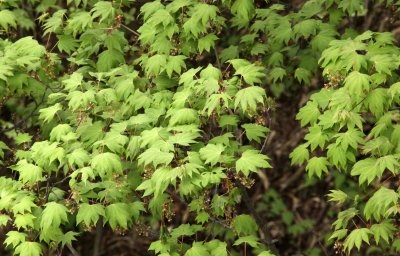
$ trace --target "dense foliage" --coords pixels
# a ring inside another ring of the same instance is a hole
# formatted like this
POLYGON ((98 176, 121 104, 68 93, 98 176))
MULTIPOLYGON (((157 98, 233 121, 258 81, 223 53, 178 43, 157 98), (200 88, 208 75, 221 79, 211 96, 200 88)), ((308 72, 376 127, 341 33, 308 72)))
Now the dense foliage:
MULTIPOLYGON (((326 200, 339 204, 328 213, 333 215, 332 230, 320 243, 341 253, 390 255, 400 251, 399 223, 400 113, 399 50, 394 34, 385 31, 372 32, 372 20, 366 19, 366 26, 358 26, 359 17, 368 18, 370 8, 390 10, 390 15, 396 18, 398 1, 330 0, 299 1, 298 5, 268 1, 235 0, 113 1, 70 0, 66 1, 6 0, 0 2, 0 93, 2 108, 0 123, 0 154, 3 169, 0 178, 0 226, 6 233, 4 246, 16 255, 29 256, 60 254, 66 251, 78 256, 75 246, 85 233, 96 233, 105 227, 120 235, 135 230, 151 242, 146 248, 150 255, 184 255, 188 256, 227 255, 287 255, 283 249, 276 246, 277 239, 266 224, 266 217, 281 218, 291 238, 309 231, 317 220, 294 221, 295 216, 282 200, 283 195, 272 189, 266 191, 255 207, 250 198, 255 183, 265 182, 276 168, 269 157, 268 143, 272 128, 272 115, 281 115, 276 103, 285 94, 295 95, 302 88, 310 87, 317 90, 297 113, 297 120, 308 129, 303 142, 290 153, 291 163, 301 169, 304 165, 308 177, 303 185, 309 188, 329 176, 336 179, 326 200)), ((309 255, 323 255, 328 253, 316 247, 303 252, 309 255)))

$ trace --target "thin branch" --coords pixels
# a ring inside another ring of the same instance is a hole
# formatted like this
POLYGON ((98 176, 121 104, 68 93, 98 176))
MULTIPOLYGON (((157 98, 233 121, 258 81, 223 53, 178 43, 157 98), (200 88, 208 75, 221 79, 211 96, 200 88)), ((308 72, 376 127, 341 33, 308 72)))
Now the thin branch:
POLYGON ((61 180, 50 185, 50 178, 49 176, 47 180, 46 191, 45 201, 47 204, 49 196, 51 192, 55 186, 60 184, 67 180, 71 176, 67 176, 65 177, 61 180))
POLYGON ((139 37, 141 35, 139 33, 125 25, 121 23, 120 24, 120 25, 132 33, 139 37))
POLYGON ((250 213, 254 218, 256 222, 265 236, 265 241, 268 247, 276 256, 280 255, 278 250, 275 245, 272 239, 272 236, 268 229, 266 228, 265 223, 258 214, 251 203, 251 200, 249 196, 245 187, 239 182, 237 182, 238 186, 239 187, 241 191, 243 196, 243 200, 247 208, 249 209, 250 213))
POLYGON ((262 151, 264 151, 270 136, 272 129, 272 121, 271 117, 269 113, 269 108, 267 108, 266 112, 268 119, 268 127, 269 131, 267 136, 266 137, 264 141, 261 149, 260 150, 261 153, 265 153, 262 151))
POLYGON ((103 229, 103 219, 104 218, 100 217, 96 225, 96 229, 95 230, 96 234, 94 244, 93 252, 93 256, 99 256, 100 254, 101 241, 103 229))
POLYGON ((70 251, 73 256, 80 256, 79 252, 74 249, 71 244, 68 244, 66 245, 67 247, 70 251))
POLYGON ((215 56, 217 64, 220 70, 222 69, 221 63, 220 63, 218 51, 215 45, 214 50, 215 56))

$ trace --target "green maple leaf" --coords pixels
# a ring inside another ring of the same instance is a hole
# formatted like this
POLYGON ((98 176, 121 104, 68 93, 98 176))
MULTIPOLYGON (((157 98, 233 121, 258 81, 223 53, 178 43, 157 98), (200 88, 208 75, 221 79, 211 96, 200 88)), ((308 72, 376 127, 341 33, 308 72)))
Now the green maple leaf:
POLYGON ((385 171, 383 170, 388 170, 394 174, 395 175, 397 175, 398 171, 398 166, 399 168, 400 164, 398 160, 398 156, 392 155, 388 155, 378 158, 376 164, 382 174, 385 171))
POLYGON ((170 136, 171 135, 166 128, 162 127, 155 127, 149 130, 144 130, 141 134, 141 142, 140 147, 144 147, 148 146, 151 147, 155 144, 161 140, 166 141, 170 136))
POLYGON ((91 145, 102 138, 104 133, 103 132, 104 124, 99 121, 94 123, 81 125, 78 127, 76 131, 82 141, 86 144, 91 145))
POLYGON ((157 54, 147 59, 145 66, 145 71, 148 76, 156 76, 160 74, 165 68, 167 64, 167 55, 166 55, 157 54))
POLYGON ((166 10, 172 13, 176 13, 176 12, 181 10, 184 6, 185 7, 192 5, 194 3, 190 0, 178 0, 176 1, 171 2, 166 6, 166 10))
POLYGON ((130 221, 131 214, 130 213, 130 209, 128 205, 124 203, 115 203, 108 205, 105 209, 105 222, 108 222, 110 226, 114 231, 117 226, 119 226, 124 229, 128 229, 128 224, 130 221))
POLYGON ((105 137, 101 140, 98 141, 93 144, 93 146, 100 145, 107 146, 108 149, 114 153, 118 153, 122 151, 125 147, 125 145, 128 141, 129 140, 127 136, 120 134, 120 132, 115 131, 111 130, 110 132, 106 133, 105 137))
POLYGON ((305 38, 306 39, 310 37, 311 35, 315 35, 317 31, 320 21, 313 19, 305 19, 300 22, 293 27, 293 31, 296 35, 297 40, 300 36, 301 36, 305 38))
POLYGON ((331 199, 327 200, 330 201, 338 202, 338 204, 342 204, 346 201, 348 197, 347 194, 340 190, 330 190, 331 194, 330 192, 327 196, 331 199))
POLYGON ((0 141, 0 158, 4 158, 4 150, 9 150, 10 148, 2 141, 0 141))
POLYGON ((328 159, 337 167, 340 169, 341 168, 346 168, 347 160, 349 159, 347 159, 349 155, 354 154, 351 152, 347 152, 341 147, 337 144, 331 144, 326 148, 328 149, 327 154, 328 159))
POLYGON ((139 156, 138 161, 139 165, 143 164, 146 165, 152 163, 154 167, 156 167, 161 164, 168 165, 173 160, 174 156, 174 154, 170 152, 164 152, 159 149, 160 148, 155 147, 151 147, 145 151, 139 156))
POLYGON ((302 165, 305 161, 309 159, 309 152, 306 145, 303 144, 296 147, 289 155, 289 156, 291 160, 291 164, 294 165, 295 163, 299 165, 302 165))
POLYGON ((340 44, 341 44, 340 51, 341 59, 343 63, 342 64, 347 71, 352 69, 354 70, 358 70, 358 71, 362 68, 366 68, 368 64, 366 56, 362 54, 358 54, 359 50, 360 51, 366 50, 366 46, 364 43, 357 41, 351 40, 347 40, 345 41, 341 41, 340 44))
POLYGON ((176 133, 173 136, 169 137, 168 142, 172 144, 176 144, 184 146, 188 146, 191 144, 196 143, 196 138, 200 137, 200 131, 196 130, 195 131, 191 131, 176 133))
POLYGON ((378 246, 380 239, 382 239, 388 243, 389 243, 389 239, 393 239, 394 232, 397 230, 395 226, 388 220, 386 220, 382 222, 377 224, 373 224, 370 228, 371 231, 374 236, 375 241, 378 246))
POLYGON ((74 37, 80 32, 84 32, 87 28, 92 26, 92 18, 89 12, 83 11, 77 11, 79 12, 74 12, 68 20, 68 23, 66 28, 71 30, 74 37))
POLYGON ((170 168, 168 167, 162 167, 164 168, 159 168, 155 170, 155 171, 152 175, 151 179, 143 181, 136 189, 137 190, 144 190, 144 192, 143 196, 147 196, 153 194, 155 198, 160 198, 169 185, 175 181, 177 177, 176 172, 172 172, 170 168))
POLYGON ((145 212, 146 210, 143 205, 143 203, 139 201, 135 201, 135 202, 129 204, 130 210, 130 212, 134 219, 137 220, 139 218, 140 214, 140 212, 145 212))
POLYGON ((221 180, 227 178, 226 174, 222 171, 224 171, 224 168, 218 167, 220 168, 216 168, 211 171, 207 172, 202 172, 201 175, 201 184, 204 188, 205 187, 210 184, 217 184, 221 183, 221 180))
POLYGON ((332 224, 335 226, 335 230, 342 229, 347 227, 349 221, 352 219, 359 213, 357 209, 353 208, 350 208, 343 211, 339 212, 337 220, 332 224))
POLYGON ((27 241, 20 243, 15 249, 15 253, 19 255, 20 256, 41 256, 43 253, 41 244, 36 242, 25 242, 27 241))
POLYGON ((100 23, 104 20, 105 20, 109 18, 111 19, 114 17, 115 11, 115 10, 111 2, 101 1, 100 1, 95 4, 94 5, 91 11, 92 15, 92 19, 94 19, 98 17, 100 17, 99 23, 100 21, 100 23))
POLYGON ((69 78, 62 81, 62 85, 63 83, 65 87, 65 90, 70 91, 72 91, 76 89, 82 84, 83 80, 83 75, 77 72, 73 72, 69 78))
POLYGON ((262 83, 261 78, 265 77, 265 73, 263 73, 264 69, 263 67, 257 66, 254 64, 252 64, 245 60, 241 59, 234 59, 236 60, 231 60, 229 61, 233 66, 236 70, 235 75, 241 75, 246 83, 250 85, 254 85, 256 83, 262 83))
POLYGON ((231 7, 231 11, 235 16, 233 20, 233 25, 238 27, 241 28, 246 26, 253 17, 255 13, 255 6, 254 1, 248 0, 236 0, 231 7))
POLYGON ((184 61, 187 57, 183 55, 178 55, 176 56, 168 56, 167 61, 165 66, 168 77, 172 77, 173 72, 174 72, 179 75, 181 74, 182 68, 185 68, 186 66, 185 61, 184 61))
POLYGON ((222 53, 221 51, 220 56, 221 62, 225 62, 229 60, 236 59, 239 57, 239 47, 235 45, 232 45, 222 50, 222 53))
POLYGON ((335 230, 329 238, 329 240, 336 238, 337 240, 341 240, 347 236, 348 230, 349 229, 337 229, 339 230, 335 230))
POLYGON ((304 136, 305 140, 307 140, 311 147, 311 150, 313 151, 319 146, 322 150, 324 147, 324 146, 328 139, 328 136, 324 130, 321 130, 321 127, 316 124, 309 128, 309 133, 304 136))
POLYGON ((237 116, 235 115, 222 115, 219 120, 218 123, 219 123, 219 127, 223 128, 231 126, 236 127, 239 121, 237 116))
POLYGON ((196 69, 192 68, 181 74, 180 78, 179 79, 179 84, 182 84, 186 86, 194 82, 194 81, 193 77, 203 68, 201 67, 197 67, 196 69))
POLYGON ((73 241, 77 241, 76 236, 80 234, 79 233, 71 231, 68 231, 68 232, 58 237, 58 241, 61 242, 62 247, 64 247, 67 243, 69 246, 72 242, 73 241))
POLYGON ((169 256, 170 247, 170 243, 169 243, 163 239, 159 240, 158 240, 151 243, 148 250, 151 251, 155 251, 156 254, 161 255, 169 256), (159 254, 160 253, 162 254, 159 254))
POLYGON ((95 226, 100 217, 101 216, 105 217, 105 213, 104 206, 100 204, 92 204, 92 205, 85 203, 79 205, 79 209, 76 218, 77 225, 81 223, 82 222, 88 227, 93 224, 95 226))
POLYGON ((363 74, 357 71, 352 71, 346 78, 344 82, 344 86, 349 90, 349 92, 359 97, 363 95, 370 90, 370 76, 366 74, 363 74))
POLYGON ((336 144, 338 144, 346 151, 348 148, 348 146, 352 147, 353 149, 357 149, 359 144, 363 144, 364 142, 364 138, 363 140, 364 134, 360 130, 352 128, 350 128, 344 133, 339 133, 334 136, 334 137, 338 139, 336 140, 336 144))
POLYGON ((23 242, 25 242, 27 235, 28 234, 16 231, 8 231, 6 237, 7 235, 7 237, 4 242, 5 245, 7 246, 12 245, 14 249, 15 248, 20 244, 23 242))
POLYGON ((388 105, 386 103, 389 97, 387 89, 383 88, 378 88, 373 90, 366 96, 365 103, 373 114, 377 117, 379 117, 383 115, 388 105))
POLYGON ((271 166, 268 162, 268 157, 265 155, 261 154, 260 155, 258 150, 246 150, 242 155, 236 162, 236 171, 239 172, 239 171, 243 172, 245 176, 248 176, 250 172, 256 172, 260 168, 271 168, 271 166))
POLYGON ((98 55, 98 60, 96 64, 97 70, 100 72, 106 72, 111 70, 111 69, 116 67, 123 63, 125 63, 125 61, 123 53, 117 50, 113 49, 109 49, 104 51, 98 55))
POLYGON ((206 161, 205 162, 207 165, 208 163, 212 166, 221 161, 221 157, 223 152, 224 152, 225 148, 222 144, 208 144, 208 145, 200 149, 199 152, 202 159, 206 161))
POLYGON ((284 58, 283 54, 280 52, 273 52, 268 59, 268 60, 267 64, 271 66, 282 66, 283 62, 283 58, 284 58))
POLYGON ((68 222, 68 209, 62 204, 61 204, 54 202, 50 202, 45 204, 45 208, 42 213, 41 218, 40 226, 42 230, 48 230, 52 228, 57 228, 62 224, 68 222))
POLYGON ((303 127, 308 124, 310 124, 312 125, 317 121, 321 114, 319 110, 318 105, 317 103, 313 101, 309 101, 306 105, 302 107, 296 116, 296 120, 300 120, 301 122, 301 126, 303 127))
POLYGON ((19 230, 22 228, 26 229, 25 230, 29 228, 33 228, 34 226, 34 219, 36 219, 36 217, 34 215, 27 213, 23 214, 15 214, 14 217, 14 223, 18 230, 19 230))
POLYGON ((39 112, 40 113, 39 118, 44 120, 44 122, 50 122, 54 117, 58 111, 62 110, 62 107, 60 103, 57 103, 49 107, 40 109, 39 112))
POLYGON ((389 189, 385 187, 381 187, 368 201, 365 206, 364 210, 364 214, 367 220, 369 220, 372 216, 378 221, 383 217, 389 216, 390 212, 388 212, 389 209, 397 204, 400 197, 398 193, 391 189, 389 189))
POLYGON ((143 15, 145 21, 153 14, 157 11, 161 9, 165 8, 163 4, 158 1, 150 1, 152 2, 148 2, 142 5, 140 9, 140 14, 143 15))
POLYGON ((307 171, 309 176, 311 177, 315 174, 316 176, 320 178, 322 174, 322 172, 328 173, 328 169, 327 167, 329 164, 328 159, 327 161, 326 157, 314 157, 309 160, 307 165, 306 167, 306 171, 307 171))
POLYGON ((29 196, 24 196, 26 197, 21 198, 21 200, 17 203, 13 205, 12 210, 14 214, 20 213, 23 214, 26 212, 32 213, 32 208, 36 208, 37 207, 35 203, 34 202, 35 199, 33 197, 29 196))
POLYGON ((169 126, 173 126, 181 124, 190 124, 198 122, 198 113, 195 109, 189 108, 183 108, 179 109, 171 108, 168 112, 167 116, 170 117, 169 124, 169 126))
POLYGON ((29 163, 24 159, 25 160, 21 160, 15 165, 10 167, 10 168, 19 172, 19 180, 21 180, 24 184, 27 183, 28 185, 32 185, 40 181, 42 181, 43 176, 42 175, 43 169, 40 167, 33 164, 29 163))
POLYGON ((214 212, 217 216, 223 216, 225 212, 225 207, 227 206, 228 202, 228 200, 226 196, 214 195, 211 205, 214 212))
POLYGON ((95 179, 96 176, 92 168, 90 167, 84 167, 73 173, 80 174, 78 173, 82 174, 81 179, 84 184, 87 184, 88 178, 95 179))
POLYGON ((274 67, 269 73, 269 78, 273 83, 277 83, 279 81, 283 81, 283 80, 286 75, 286 70, 280 67, 274 67))
POLYGON ((395 99, 396 97, 397 101, 400 94, 400 82, 395 82, 397 83, 393 83, 388 89, 388 92, 391 97, 391 100, 395 99))
POLYGON ((208 141, 210 142, 208 143, 217 144, 222 144, 226 146, 229 146, 231 137, 232 138, 234 138, 234 135, 232 133, 228 132, 220 136, 217 136, 208 141))
POLYGON ((341 1, 338 6, 340 8, 347 12, 348 12, 349 15, 353 15, 357 12, 358 13, 362 12, 365 7, 364 6, 364 2, 361 0, 348 0, 346 1, 341 1))
POLYGON ((283 20, 280 22, 282 22, 276 29, 272 31, 273 35, 274 36, 276 41, 279 42, 283 43, 284 42, 287 46, 289 42, 293 36, 294 38, 292 28, 290 22, 287 20, 283 20))
POLYGON ((92 168, 97 171, 97 172, 101 178, 109 177, 114 173, 122 173, 123 170, 121 162, 119 156, 115 154, 108 152, 104 153, 102 153, 97 155, 92 158, 91 165, 92 168))
POLYGON ((2 214, 0 214, 0 228, 1 228, 7 225, 7 223, 11 220, 10 216, 2 214))
MULTIPOLYGON (((174 18, 165 8, 161 8, 152 14, 148 21, 145 23, 153 26, 157 26, 160 25, 164 28, 168 28, 170 26, 168 25, 174 24, 174 18)), ((171 39, 172 36, 173 35, 168 33, 168 35, 171 39)))
POLYGON ((88 152, 82 148, 78 148, 71 152, 72 153, 67 154, 67 159, 68 163, 72 168, 72 166, 76 166, 81 168, 85 166, 90 160, 90 157, 88 152))
POLYGON ((8 81, 8 77, 10 77, 14 76, 13 69, 13 67, 7 64, 0 64, 0 71, 1 69, 0 76, 0 80, 1 78, 4 82, 8 81))
POLYGON ((58 41, 58 42, 57 46, 60 51, 63 51, 67 53, 67 54, 71 54, 73 52, 80 46, 78 42, 75 38, 70 35, 57 35, 58 41))
POLYGON ((14 203, 16 195, 14 192, 7 189, 7 190, 2 189, 1 191, 2 195, 0 199, 0 209, 4 210, 5 209, 10 209, 14 203))
POLYGON ((198 225, 183 224, 178 227, 172 230, 171 234, 170 232, 171 237, 178 238, 184 236, 191 236, 195 234, 197 232, 201 230, 201 226, 199 225, 198 225))
POLYGON ((186 256, 210 256, 209 251, 208 253, 207 247, 202 243, 204 242, 195 242, 191 245, 193 246, 183 255, 186 256))
POLYGON ((15 138, 15 143, 18 145, 29 142, 31 142, 32 138, 32 136, 27 133, 18 133, 18 134, 15 138))
POLYGON ((48 34, 49 33, 54 33, 63 26, 63 19, 66 13, 66 10, 61 9, 53 13, 53 15, 44 22, 43 28, 45 29, 44 34, 44 36, 48 34))
POLYGON ((317 50, 321 52, 328 48, 331 41, 335 40, 335 38, 338 34, 338 33, 331 22, 331 24, 324 23, 320 23, 319 27, 320 27, 319 33, 313 37, 310 43, 312 47, 313 50, 317 50))
POLYGON ((307 84, 306 85, 311 83, 311 79, 312 75, 311 71, 307 69, 299 67, 295 71, 294 77, 299 81, 299 83, 307 84))
POLYGON ((241 126, 245 129, 246 133, 246 137, 251 141, 253 140, 259 143, 261 143, 260 137, 261 138, 266 138, 266 133, 270 131, 268 128, 257 124, 253 124, 252 123, 248 124, 244 124, 241 126))
POLYGON ((203 212, 199 212, 196 216, 196 222, 200 224, 204 224, 204 223, 208 222, 210 216, 209 215, 207 212, 201 211, 203 212))
POLYGON ((210 49, 214 47, 216 39, 217 41, 218 39, 218 38, 215 34, 211 33, 212 34, 209 34, 204 37, 203 37, 198 40, 198 50, 200 54, 204 51, 210 52, 210 49))
POLYGON ((203 113, 207 112, 208 117, 209 116, 215 111, 215 113, 219 113, 221 108, 221 105, 226 108, 229 108, 229 103, 230 99, 228 95, 225 93, 222 93, 218 94, 213 94, 210 96, 208 98, 204 107, 203 112, 202 110, 203 113))
POLYGON ((354 246, 359 250, 361 246, 362 241, 367 242, 365 243, 369 244, 369 234, 370 236, 372 232, 369 229, 365 228, 357 228, 359 229, 354 229, 348 236, 344 242, 344 249, 348 251, 349 253, 354 247, 354 246))
POLYGON ((369 185, 375 178, 379 177, 378 178, 382 176, 383 172, 384 171, 377 167, 377 160, 374 158, 368 158, 359 161, 353 165, 353 167, 351 171, 351 175, 354 176, 359 176, 359 181, 360 185, 364 183, 366 180, 369 185))
POLYGON ((215 239, 210 241, 205 244, 210 252, 212 254, 210 255, 226 256, 228 255, 226 242, 222 242, 219 240, 215 239))
POLYGON ((245 111, 250 110, 255 113, 257 108, 257 103, 262 103, 260 104, 264 105, 265 90, 262 88, 258 86, 251 86, 240 90, 236 93, 235 98, 234 104, 235 110, 239 105, 243 112, 247 112, 245 111))
POLYGON ((219 10, 217 6, 213 5, 209 5, 204 3, 200 3, 196 5, 195 5, 193 9, 193 12, 191 16, 193 18, 197 21, 195 22, 202 22, 200 23, 204 26, 210 21, 208 20, 213 20, 217 18, 217 14, 219 10))
MULTIPOLYGON (((108 49, 114 49, 120 52, 124 52, 124 47, 128 45, 128 42, 123 32, 119 30, 112 30, 112 32, 108 34, 105 40, 105 44, 108 49)), ((137 72, 135 71, 129 74, 124 74, 123 77, 119 77, 122 79, 131 78, 133 78, 137 76, 137 72)), ((167 45, 167 49, 173 48, 172 47, 168 48, 168 43, 170 43, 169 41, 165 40, 167 45)), ((121 70, 126 68, 126 66, 124 66, 120 68, 122 69, 118 69, 116 70, 121 70)))
POLYGON ((16 28, 17 24, 16 25, 17 18, 13 12, 9 10, 5 9, 4 9, 0 11, 0 25, 6 30, 8 30, 9 25, 10 26, 14 28, 16 28))
POLYGON ((245 214, 242 214, 237 216, 233 219, 232 224, 235 230, 238 235, 252 235, 256 234, 257 230, 258 230, 258 226, 254 219, 249 215, 245 214))
POLYGON ((332 96, 333 93, 334 95, 335 90, 331 89, 324 89, 326 88, 322 89, 318 92, 311 95, 310 99, 315 102, 317 103, 318 107, 325 111, 323 112, 325 113, 329 111, 330 110, 325 110, 327 107, 332 96))
POLYGON ((234 245, 237 246, 244 243, 249 245, 254 248, 258 248, 259 244, 259 240, 256 236, 250 235, 251 236, 247 236, 241 237, 235 241, 234 245))

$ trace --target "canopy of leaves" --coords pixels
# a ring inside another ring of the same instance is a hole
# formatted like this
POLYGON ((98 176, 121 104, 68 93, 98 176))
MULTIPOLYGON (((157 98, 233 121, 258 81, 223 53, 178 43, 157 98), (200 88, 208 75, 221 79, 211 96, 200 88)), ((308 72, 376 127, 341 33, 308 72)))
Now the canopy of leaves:
POLYGON ((337 253, 395 255, 399 252, 398 232, 399 202, 398 178, 400 167, 400 102, 398 25, 399 1, 324 0, 284 1, 252 1, 248 0, 212 1, 179 0, 175 1, 95 1, 91 0, 43 1, 3 0, 0 6, 0 226, 6 234, 4 244, 10 253, 23 256, 51 255, 55 253, 94 254, 104 248, 103 255, 120 253, 113 244, 142 236, 138 250, 143 256, 148 249, 158 255, 261 255, 322 255, 331 251, 332 241, 320 239, 334 227, 329 240, 336 240, 337 253), (115 234, 130 234, 123 239, 107 239, 115 234))

